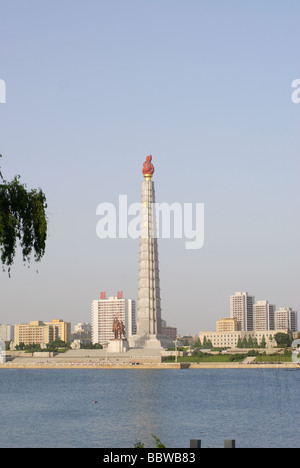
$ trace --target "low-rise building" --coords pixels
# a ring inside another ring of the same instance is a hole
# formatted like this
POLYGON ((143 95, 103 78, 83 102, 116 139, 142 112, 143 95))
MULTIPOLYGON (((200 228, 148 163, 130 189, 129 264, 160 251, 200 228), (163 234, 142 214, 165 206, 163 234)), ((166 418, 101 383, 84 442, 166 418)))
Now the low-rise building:
POLYGON ((65 322, 61 319, 55 319, 51 322, 46 322, 45 324, 49 327, 53 329, 53 341, 60 340, 66 342, 70 342, 71 340, 71 322, 65 322))
POLYGON ((221 320, 217 321, 216 324, 216 331, 220 333, 223 332, 230 332, 237 331, 237 318, 235 317, 231 317, 233 318, 221 318, 221 320))
POLYGON ((48 327, 44 322, 40 321, 32 321, 28 324, 15 324, 14 329, 15 330, 14 343, 15 345, 19 345, 20 343, 24 343, 25 345, 34 344, 39 344, 45 348, 47 343, 51 343, 53 340, 53 329, 48 327))
POLYGON ((199 333, 199 338, 202 344, 208 341, 210 341, 213 347, 220 348, 236 348, 238 344, 239 340, 243 340, 245 337, 247 340, 251 337, 253 341, 256 340, 259 346, 264 340, 267 347, 271 348, 276 346, 276 342, 274 338, 276 333, 286 333, 286 330, 276 330, 272 331, 268 330, 260 330, 258 331, 251 331, 245 332, 241 331, 219 332, 208 331, 199 333))
POLYGON ((163 326, 162 329, 162 334, 166 336, 172 340, 175 341, 177 338, 177 328, 175 327, 167 326, 163 326))
POLYGON ((34 344, 40 344, 42 348, 56 340, 61 340, 66 342, 71 341, 71 322, 65 322, 60 319, 55 319, 51 322, 45 323, 42 321, 32 321, 27 324, 15 324, 14 329, 14 345, 18 345, 23 342, 25 345, 34 344))

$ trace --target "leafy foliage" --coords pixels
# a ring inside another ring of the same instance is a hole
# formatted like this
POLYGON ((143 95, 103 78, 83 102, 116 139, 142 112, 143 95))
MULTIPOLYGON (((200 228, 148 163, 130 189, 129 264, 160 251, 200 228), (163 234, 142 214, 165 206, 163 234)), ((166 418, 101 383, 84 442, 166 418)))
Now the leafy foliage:
POLYGON ((159 438, 159 437, 152 433, 151 435, 155 442, 155 447, 158 448, 166 448, 164 444, 163 444, 159 438))
POLYGON ((56 352, 61 351, 59 352, 64 352, 71 348, 71 342, 66 342, 62 340, 58 339, 46 344, 46 351, 52 352, 56 352))
POLYGON ((134 445, 134 448, 145 448, 145 444, 144 443, 140 441, 136 441, 134 445))
MULTIPOLYGON (((166 448, 164 444, 163 444, 159 438, 159 437, 152 433, 151 432, 151 437, 154 439, 155 443, 155 448, 166 448)), ((137 440, 134 445, 134 448, 145 448, 145 444, 142 442, 137 440)))
POLYGON ((41 189, 33 189, 28 191, 25 184, 20 183, 20 176, 15 176, 11 182, 5 181, 0 170, 0 241, 1 261, 3 266, 7 266, 9 275, 11 267, 13 263, 18 243, 20 243, 22 251, 23 261, 30 263, 31 254, 34 253, 34 258, 36 262, 40 261, 45 252, 47 233, 47 224, 46 211, 47 205, 45 196, 41 189))
POLYGON ((277 346, 282 347, 287 347, 291 346, 292 342, 292 339, 290 335, 291 334, 279 332, 277 333, 276 333, 274 337, 277 343, 277 346))
POLYGON ((80 343, 80 349, 103 349, 103 346, 99 343, 94 343, 94 344, 91 342, 87 344, 80 343))

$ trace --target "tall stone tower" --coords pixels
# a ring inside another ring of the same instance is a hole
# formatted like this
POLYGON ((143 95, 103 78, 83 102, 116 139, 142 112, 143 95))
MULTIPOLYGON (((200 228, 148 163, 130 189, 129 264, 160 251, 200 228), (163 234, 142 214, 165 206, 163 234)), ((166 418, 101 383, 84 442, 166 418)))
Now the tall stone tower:
POLYGON ((143 347, 160 348, 169 347, 173 345, 173 341, 162 334, 161 317, 160 283, 159 276, 158 247, 157 243, 155 210, 154 206, 155 200, 155 194, 154 183, 152 179, 154 172, 154 167, 152 163, 152 155, 147 157, 143 167, 143 174, 145 179, 142 184, 142 196, 141 219, 140 224, 141 228, 139 258, 138 308, 137 315, 137 335, 132 337, 129 344, 132 347, 145 348, 143 347))

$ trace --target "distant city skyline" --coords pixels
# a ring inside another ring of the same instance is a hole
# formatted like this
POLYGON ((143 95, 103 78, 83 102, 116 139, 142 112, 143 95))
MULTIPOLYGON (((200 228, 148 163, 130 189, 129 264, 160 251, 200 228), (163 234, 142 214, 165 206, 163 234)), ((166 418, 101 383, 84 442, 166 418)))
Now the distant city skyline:
MULTIPOLYGON (((178 332, 176 324, 169 324, 163 319, 163 328, 168 328, 170 334, 172 328, 172 337, 175 329, 179 336, 193 336, 209 332, 218 333, 235 331, 238 338, 238 332, 262 332, 278 330, 288 330, 293 333, 299 331, 298 312, 290 307, 278 307, 274 304, 270 304, 268 300, 263 300, 255 301, 255 296, 248 295, 248 292, 238 292, 230 296, 230 311, 217 319, 214 327, 210 329, 205 329, 193 330, 189 333, 182 333, 178 332)), ((114 295, 108 295, 106 291, 101 291, 97 299, 92 300, 92 312, 89 322, 70 322, 73 331, 77 331, 78 326, 83 327, 87 326, 94 332, 91 338, 94 344, 98 342, 104 342, 113 338, 112 326, 113 318, 123 319, 129 337, 137 332, 136 327, 137 312, 135 299, 125 297, 123 291, 119 291, 114 295)), ((17 323, 0 323, 3 329, 7 326, 9 331, 17 323)), ((63 317, 52 319, 53 323, 64 321, 63 317)), ((26 324, 33 322, 30 317, 20 324, 26 324)), ((48 322, 39 316, 39 321, 48 322)))
POLYGON ((55 316, 73 323, 90 321, 90 303, 103 291, 124 291, 124 296, 138 300, 139 239, 99 239, 96 231, 98 206, 107 201, 117 206, 120 195, 126 195, 129 205, 140 201, 143 160, 151 153, 155 161, 156 202, 205 204, 205 242, 200 250, 186 250, 185 239, 158 239, 162 317, 182 335, 197 333, 201 330, 214 330, 216 321, 230 313, 230 296, 237 291, 247 291, 258 300, 267 300, 276 306, 300 310, 298 259, 299 255, 299 138, 300 106, 298 102, 300 72, 298 58, 300 3, 294 0, 287 3, 255 0, 250 3, 189 0, 187 4, 176 0, 115 1, 73 0, 42 2, 17 0, 11 3, 0 0, 2 44, 0 65, 1 95, 0 116, 0 165, 4 178, 10 180, 18 173, 28 188, 41 187, 47 197, 49 230, 45 256, 39 265, 24 266, 18 248, 10 279, 6 272, 1 272, 0 323, 11 324, 35 320, 51 321, 55 316))

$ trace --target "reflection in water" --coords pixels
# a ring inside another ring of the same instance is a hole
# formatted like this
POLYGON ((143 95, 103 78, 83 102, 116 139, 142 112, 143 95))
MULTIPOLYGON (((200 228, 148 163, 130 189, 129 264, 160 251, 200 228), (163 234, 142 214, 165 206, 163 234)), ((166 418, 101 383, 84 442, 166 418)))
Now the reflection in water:
POLYGON ((153 440, 150 433, 152 433, 162 438, 161 429, 161 425, 159 415, 163 414, 162 398, 160 397, 163 383, 163 372, 158 372, 154 370, 145 371, 133 370, 130 378, 130 385, 132 389, 131 395, 135 397, 131 401, 132 418, 131 421, 132 426, 136 431, 136 440, 141 441, 147 446, 153 446, 153 440))
POLYGON ((202 447, 222 447, 225 439, 236 439, 236 447, 300 447, 297 423, 300 415, 299 404, 300 372, 274 369, 228 370, 199 369, 177 370, 145 370, 141 369, 119 370, 0 370, 0 396, 1 400, 0 417, 7 422, 0 438, 0 447, 93 447, 122 448, 133 447, 136 441, 141 441, 148 447, 154 447, 153 432, 169 448, 188 448, 190 439, 202 439, 202 447))

